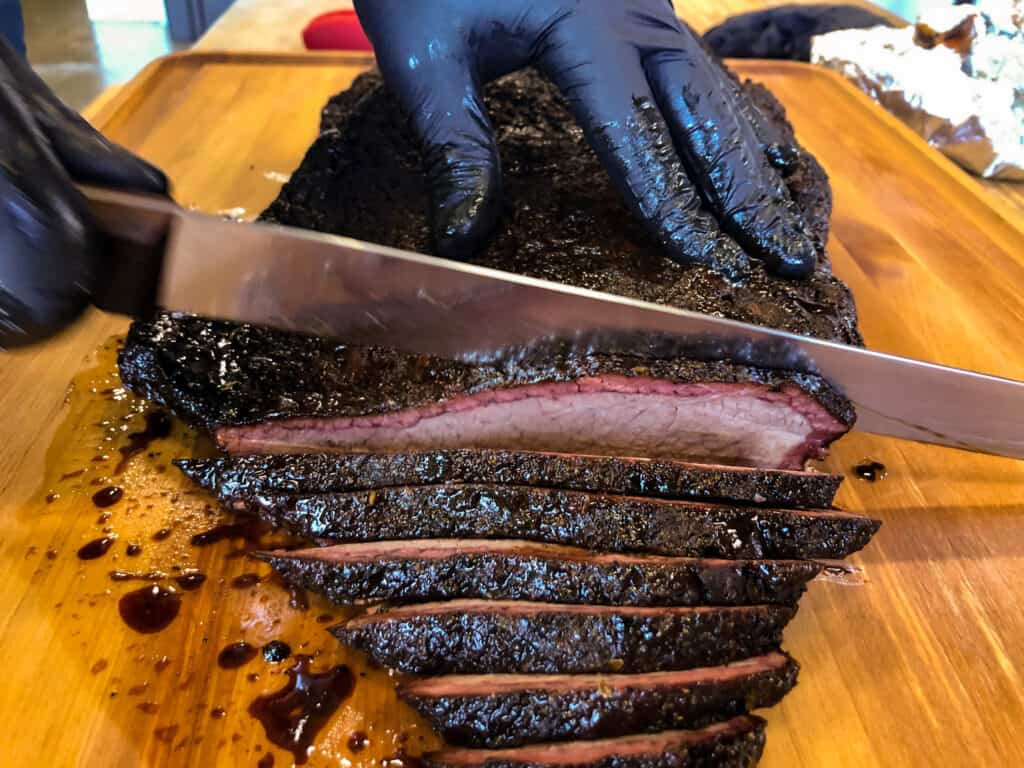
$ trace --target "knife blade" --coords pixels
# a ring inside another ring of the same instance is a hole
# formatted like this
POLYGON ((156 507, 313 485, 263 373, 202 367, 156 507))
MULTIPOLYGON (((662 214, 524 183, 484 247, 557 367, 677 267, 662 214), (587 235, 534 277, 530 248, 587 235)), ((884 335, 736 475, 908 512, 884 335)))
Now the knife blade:
POLYGON ((261 223, 240 223, 184 209, 169 200, 97 188, 83 188, 110 256, 110 275, 95 303, 102 309, 137 314, 145 306, 332 337, 350 344, 383 344, 410 352, 478 362, 543 340, 558 339, 590 349, 652 355, 669 341, 675 354, 821 375, 853 402, 858 414, 857 428, 865 432, 1024 459, 1024 382, 886 354, 679 309, 601 293, 331 235, 261 223))

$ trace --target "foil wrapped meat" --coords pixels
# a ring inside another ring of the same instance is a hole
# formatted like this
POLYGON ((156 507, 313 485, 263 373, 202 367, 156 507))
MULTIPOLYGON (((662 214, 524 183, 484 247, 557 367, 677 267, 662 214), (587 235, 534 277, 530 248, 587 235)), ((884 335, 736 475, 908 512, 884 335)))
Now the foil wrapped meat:
POLYGON ((916 25, 898 29, 886 27, 842 30, 813 38, 811 62, 839 71, 959 165, 984 178, 1024 181, 1024 0, 981 0, 975 5, 959 5, 926 11, 916 25))

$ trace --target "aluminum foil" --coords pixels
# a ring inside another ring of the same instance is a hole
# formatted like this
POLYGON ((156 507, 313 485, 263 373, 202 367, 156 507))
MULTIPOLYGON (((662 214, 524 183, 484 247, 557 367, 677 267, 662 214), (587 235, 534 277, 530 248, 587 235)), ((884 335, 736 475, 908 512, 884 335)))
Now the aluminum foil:
POLYGON ((984 178, 1024 181, 1024 0, 981 0, 975 5, 961 5, 930 10, 922 15, 917 25, 899 29, 884 27, 839 31, 813 38, 811 62, 839 71, 959 165, 984 178))

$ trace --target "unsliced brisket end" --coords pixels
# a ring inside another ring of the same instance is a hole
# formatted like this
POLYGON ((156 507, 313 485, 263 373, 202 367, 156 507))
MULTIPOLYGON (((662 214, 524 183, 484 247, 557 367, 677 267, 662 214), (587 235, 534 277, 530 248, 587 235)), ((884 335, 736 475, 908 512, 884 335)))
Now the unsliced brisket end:
MULTIPOLYGON (((831 275, 827 257, 822 253, 816 273, 806 282, 771 278, 755 260, 749 274, 734 282, 704 267, 683 267, 666 258, 658 244, 649 239, 627 211, 556 89, 538 74, 527 70, 504 78, 486 87, 486 105, 494 123, 502 161, 504 210, 495 237, 473 261, 481 265, 583 287, 676 306, 845 343, 861 344, 853 298, 845 285, 831 275)), ((425 253, 434 252, 428 224, 429 192, 417 146, 398 107, 375 72, 360 76, 349 90, 332 99, 323 112, 322 133, 263 217, 268 221, 336 233, 425 253)), ((827 239, 829 192, 827 179, 806 152, 801 152, 800 171, 787 179, 787 186, 820 243, 827 239)), ((755 103, 788 139, 792 134, 783 112, 768 92, 756 92, 755 103)))
POLYGON ((784 628, 796 612, 792 607, 772 606, 648 608, 477 600, 458 600, 448 602, 406 606, 366 614, 329 629, 340 641, 366 652, 378 665, 420 675, 507 673, 558 673, 571 674, 604 672, 637 673, 719 665, 767 653, 780 645, 784 628))
POLYGON ((465 484, 411 486, 345 493, 306 495, 259 495, 252 501, 259 515, 300 535, 339 542, 447 538, 521 539, 577 546, 600 551, 639 552, 689 557, 803 559, 841 559, 865 546, 880 525, 878 520, 836 511, 757 509, 739 505, 641 498, 509 485, 465 484))
POLYGON ((770 506, 828 509, 832 504, 842 476, 813 472, 770 470, 684 463, 678 461, 513 451, 466 450, 441 450, 401 454, 320 454, 232 456, 213 459, 184 459, 173 462, 190 478, 228 502, 249 499, 258 494, 315 494, 367 490, 399 486, 488 481, 493 484, 544 487, 648 497, 738 502, 770 506))
POLYGON ((556 743, 499 750, 462 749, 454 748, 425 755, 422 762, 426 768, 460 768, 474 766, 490 768, 749 768, 758 762, 763 751, 765 739, 765 722, 760 717, 744 715, 697 730, 677 730, 599 740, 556 743))
POLYGON ((489 363, 473 365, 372 347, 348 347, 328 340, 185 316, 162 315, 153 321, 133 324, 119 359, 122 380, 135 393, 166 406, 191 423, 211 430, 225 450, 244 453, 312 451, 396 452, 442 448, 501 448, 611 455, 692 458, 732 464, 799 469, 851 426, 855 417, 850 404, 820 377, 680 358, 648 359, 541 345, 489 363))
POLYGON ((795 604, 809 581, 821 570, 818 564, 808 561, 780 560, 720 560, 596 553, 574 547, 510 540, 476 540, 440 539, 349 544, 303 550, 256 553, 257 557, 271 564, 287 581, 320 593, 338 604, 347 605, 383 602, 425 602, 467 598, 617 605, 716 605, 795 604))
POLYGON ((700 726, 778 703, 795 685, 799 667, 787 654, 776 652, 723 666, 632 675, 456 675, 415 680, 399 686, 399 695, 421 713, 450 744, 486 748, 505 748, 538 743, 609 738, 618 736, 700 726))

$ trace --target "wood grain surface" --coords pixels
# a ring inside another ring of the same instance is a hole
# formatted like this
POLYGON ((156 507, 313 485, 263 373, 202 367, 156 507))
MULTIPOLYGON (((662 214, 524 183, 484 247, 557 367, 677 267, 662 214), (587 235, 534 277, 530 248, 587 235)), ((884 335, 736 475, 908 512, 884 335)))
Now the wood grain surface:
MULTIPOLYGON (((322 614, 343 615, 316 599, 307 612, 289 608, 287 592, 270 578, 240 590, 230 582, 244 572, 267 576, 265 567, 231 554, 244 545, 239 539, 195 548, 189 538, 221 522, 220 512, 166 465, 172 457, 210 451, 208 444, 180 426, 115 472, 129 434, 142 428, 145 406, 117 389, 113 341, 94 353, 125 322, 95 314, 44 347, 6 354, 0 362, 0 406, 5 417, 0 452, 0 551, 6 580, 0 593, 0 657, 6 661, 0 696, 0 763, 7 765, 252 765, 272 754, 277 766, 292 764, 292 754, 274 745, 247 710, 254 698, 284 686, 283 667, 259 658, 234 671, 217 667, 218 652, 231 642, 285 639, 299 653, 317 653, 316 671, 348 663, 356 674, 355 690, 318 737, 308 765, 390 765, 435 743, 433 735, 395 699, 387 674, 366 669, 325 634, 322 614), (180 572, 173 568, 203 571, 208 581, 182 596, 181 614, 162 633, 138 634, 119 618, 118 599, 147 582, 111 582, 110 570, 180 572), (119 536, 106 556, 85 562, 75 555, 78 548, 106 533, 119 536), (124 488, 124 498, 104 511, 90 497, 110 483, 124 488), (348 741, 365 731, 367 748, 354 752, 348 741), (161 528, 172 529, 165 541, 151 538, 161 528), (131 543, 141 544, 141 555, 127 556, 131 543)), ((803 666, 800 685, 769 718, 765 766, 1018 766, 1024 759, 1019 733, 1024 719, 1024 616, 1019 608, 1024 571, 1024 463, 855 434, 841 441, 825 466, 843 472, 866 455, 886 463, 890 477, 876 485, 849 479, 840 493, 841 506, 884 519, 882 531, 855 562, 858 578, 813 584, 785 643, 803 666)), ((831 249, 836 271, 855 290, 865 338, 873 348, 1024 379, 1019 337, 1024 318, 1024 230, 1012 208, 994 206, 978 185, 836 76, 797 64, 738 64, 740 73, 766 82, 788 107, 801 139, 831 173, 836 202, 831 249)), ((319 108, 365 64, 342 56, 248 56, 191 54, 157 63, 91 116, 109 135, 169 171, 179 201, 211 212, 242 208, 250 217, 267 205, 315 135, 319 108)))

